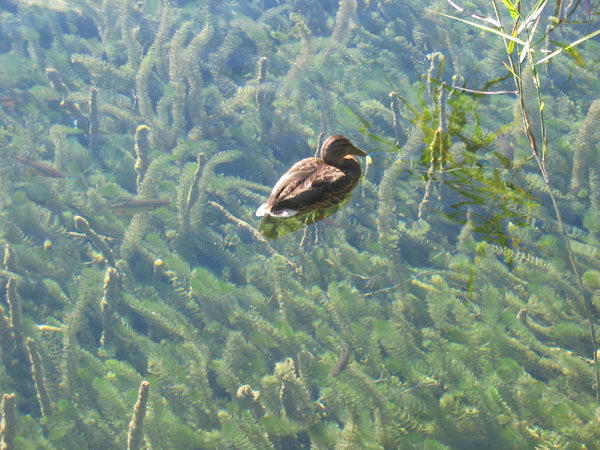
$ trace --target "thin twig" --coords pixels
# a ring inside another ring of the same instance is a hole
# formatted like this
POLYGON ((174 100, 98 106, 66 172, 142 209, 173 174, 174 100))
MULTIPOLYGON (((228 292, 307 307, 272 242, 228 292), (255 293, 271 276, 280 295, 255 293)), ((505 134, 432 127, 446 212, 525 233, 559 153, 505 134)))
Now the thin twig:
POLYGON ((470 89, 453 85, 450 87, 454 90, 458 90, 470 93, 484 95, 502 95, 511 94, 517 96, 518 96, 518 92, 516 91, 483 91, 470 89))

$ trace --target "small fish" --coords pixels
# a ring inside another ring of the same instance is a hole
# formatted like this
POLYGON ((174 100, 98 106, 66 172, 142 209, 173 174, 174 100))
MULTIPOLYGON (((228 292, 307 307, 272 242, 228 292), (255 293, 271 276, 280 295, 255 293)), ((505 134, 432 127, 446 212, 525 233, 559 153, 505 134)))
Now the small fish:
POLYGON ((342 373, 346 368, 349 362, 350 350, 349 346, 345 343, 342 344, 342 349, 338 357, 338 359, 331 373, 331 377, 336 377, 342 373))
POLYGON ((107 208, 121 213, 126 212, 133 213, 153 210, 160 207, 167 206, 170 204, 170 200, 158 199, 131 199, 111 205, 110 204, 107 208))
POLYGON ((325 218, 326 219, 322 219, 322 223, 335 228, 347 230, 351 227, 346 225, 340 224, 335 222, 325 218))
POLYGON ((32 160, 28 158, 17 155, 12 155, 15 159, 22 163, 27 165, 35 169, 42 175, 47 177, 56 178, 65 178, 65 174, 51 166, 45 163, 38 161, 32 160))
POLYGON ((15 97, 0 97, 0 105, 7 106, 15 106, 16 101, 17 103, 17 98, 15 97))

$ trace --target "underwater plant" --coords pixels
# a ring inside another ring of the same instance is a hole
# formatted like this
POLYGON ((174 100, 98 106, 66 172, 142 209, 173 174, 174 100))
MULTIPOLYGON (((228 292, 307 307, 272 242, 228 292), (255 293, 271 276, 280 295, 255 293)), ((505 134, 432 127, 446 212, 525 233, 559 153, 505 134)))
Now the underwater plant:
MULTIPOLYGON (((599 440, 594 333, 599 309, 598 172, 593 124, 600 98, 596 41, 585 28, 596 18, 578 1, 552 12, 550 2, 537 2, 531 14, 521 2, 504 2, 498 34, 432 13, 457 14, 451 3, 408 0, 318 2, 313 0, 242 2, 31 0, 0 2, 0 242, 5 249, 0 274, 0 389, 2 397, 1 448, 303 449, 308 448, 594 448, 599 440), (314 213, 269 228, 277 240, 267 240, 255 212, 280 172, 321 147, 325 136, 341 133, 369 153, 350 201, 325 211, 329 221, 314 213), (539 170, 529 139, 534 138, 552 184, 550 190, 539 170), (528 70, 528 47, 547 52, 528 70), (52 177, 24 161, 35 161, 64 175, 52 177), (533 131, 522 134, 523 104, 533 131), (573 259, 581 275, 581 286, 570 265, 573 259), (495 87, 504 94, 484 95, 495 87)), ((469 2, 465 20, 478 22, 489 3, 469 2)))

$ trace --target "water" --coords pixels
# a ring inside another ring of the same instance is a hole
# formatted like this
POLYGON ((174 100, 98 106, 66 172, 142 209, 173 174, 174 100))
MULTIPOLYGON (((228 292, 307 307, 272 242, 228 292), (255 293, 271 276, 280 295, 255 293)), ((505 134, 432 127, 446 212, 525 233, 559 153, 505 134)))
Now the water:
MULTIPOLYGON (((513 53, 514 80, 502 36, 436 13, 442 13, 491 27, 499 20, 487 2, 471 2, 462 13, 448 2, 384 1, 131 2, 0 1, 0 242, 6 247, 0 277, 0 392, 3 396, 2 448, 59 449, 151 448, 155 449, 514 448, 598 448, 599 428, 595 355, 600 275, 598 232, 598 39, 597 35, 537 66, 540 97, 528 61, 513 53), (255 212, 281 174, 297 161, 314 155, 324 136, 342 133, 370 155, 361 161, 364 176, 346 203, 320 214, 261 227, 255 212), (519 94, 531 125, 531 140, 524 134, 519 94), (546 168, 560 220, 539 170, 546 168), (24 163, 13 154, 44 165, 24 163)), ((543 11, 530 15, 534 62, 599 28, 584 4, 555 7, 545 2, 543 11)), ((512 30, 511 13, 503 3, 499 14, 506 30, 512 30)), ((523 3, 522 16, 536 5, 523 3)), ((528 39, 523 28, 516 39, 528 39)))

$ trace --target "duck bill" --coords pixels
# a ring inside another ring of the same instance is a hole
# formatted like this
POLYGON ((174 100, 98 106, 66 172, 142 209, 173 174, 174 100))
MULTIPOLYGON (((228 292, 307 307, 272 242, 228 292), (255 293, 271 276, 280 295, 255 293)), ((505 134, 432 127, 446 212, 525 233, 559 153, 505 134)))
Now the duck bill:
POLYGON ((349 152, 350 154, 359 156, 363 157, 367 156, 367 152, 357 147, 355 147, 353 146, 352 150, 349 152))

